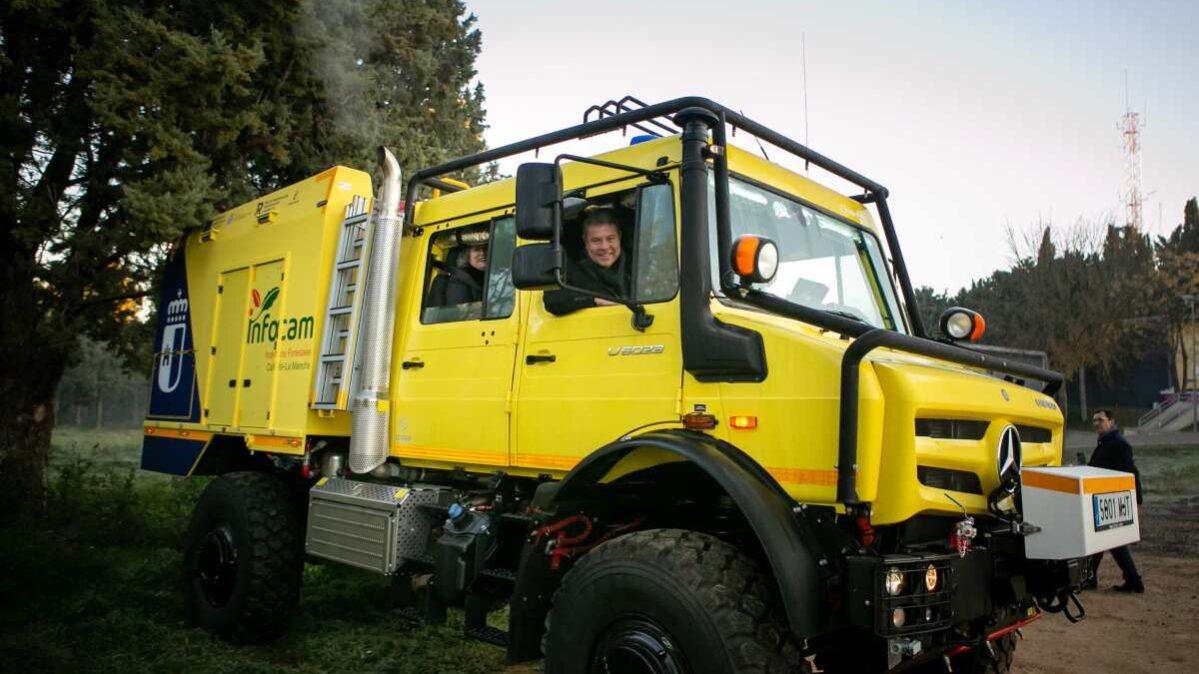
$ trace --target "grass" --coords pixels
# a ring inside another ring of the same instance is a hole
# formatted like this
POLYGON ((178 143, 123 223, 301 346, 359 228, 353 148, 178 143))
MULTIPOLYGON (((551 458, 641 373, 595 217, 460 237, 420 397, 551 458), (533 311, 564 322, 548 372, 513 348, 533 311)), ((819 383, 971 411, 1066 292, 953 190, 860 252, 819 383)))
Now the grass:
POLYGON ((451 611, 450 624, 442 627, 411 627, 391 613, 387 602, 387 579, 338 567, 309 565, 306 569, 302 599, 288 637, 266 646, 233 647, 189 625, 184 609, 180 541, 194 503, 207 481, 200 479, 183 480, 136 471, 141 440, 138 430, 117 432, 65 429, 55 433, 51 461, 51 516, 45 527, 0 530, 0 650, 4 670, 33 674, 45 672, 160 672, 276 674, 351 670, 359 674, 391 674, 441 672, 486 673, 502 670, 503 650, 461 638, 461 613, 451 611))
POLYGON ((1199 502, 1199 446, 1176 446, 1174 447, 1150 447, 1134 449, 1137 465, 1141 473, 1146 502, 1154 503, 1199 502))

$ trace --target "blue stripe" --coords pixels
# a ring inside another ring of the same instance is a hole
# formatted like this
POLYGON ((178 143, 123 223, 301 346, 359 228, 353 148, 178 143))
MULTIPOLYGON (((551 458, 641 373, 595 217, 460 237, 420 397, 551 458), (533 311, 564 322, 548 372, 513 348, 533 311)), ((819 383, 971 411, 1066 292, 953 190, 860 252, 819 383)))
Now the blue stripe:
POLYGON ((141 468, 145 470, 177 475, 188 475, 208 441, 179 438, 171 438, 148 435, 144 437, 141 462, 141 468))

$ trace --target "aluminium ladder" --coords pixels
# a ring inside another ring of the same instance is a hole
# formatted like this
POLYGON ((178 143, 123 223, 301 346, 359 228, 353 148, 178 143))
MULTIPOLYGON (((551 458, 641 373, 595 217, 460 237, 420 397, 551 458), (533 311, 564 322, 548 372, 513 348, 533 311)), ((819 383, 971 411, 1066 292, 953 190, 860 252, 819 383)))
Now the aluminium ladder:
POLYGON ((332 271, 322 340, 317 365, 311 408, 319 410, 347 410, 348 395, 351 390, 357 342, 358 320, 364 293, 359 292, 363 280, 372 236, 371 215, 366 197, 355 195, 346 207, 344 219, 340 227, 337 250, 332 271))

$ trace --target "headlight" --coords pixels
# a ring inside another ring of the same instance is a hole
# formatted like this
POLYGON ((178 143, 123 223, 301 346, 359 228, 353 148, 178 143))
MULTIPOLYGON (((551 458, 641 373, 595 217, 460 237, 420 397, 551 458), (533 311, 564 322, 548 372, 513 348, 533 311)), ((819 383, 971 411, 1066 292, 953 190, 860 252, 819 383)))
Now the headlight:
POLYGON ((930 564, 926 570, 924 578, 924 583, 927 591, 930 592, 934 591, 938 583, 938 571, 934 565, 930 564))
POLYGON ((905 583, 905 577, 898 567, 891 567, 888 571, 885 581, 885 589, 888 595, 893 596, 897 596, 903 591, 905 583))
POLYGON ((942 333, 952 341, 968 340, 975 343, 983 336, 986 326, 985 321, 981 315, 971 310, 960 307, 951 307, 942 313, 939 322, 942 333))
POLYGON ((891 614, 891 619, 892 625, 896 628, 903 627, 906 621, 906 615, 905 610, 901 607, 894 609, 891 614))

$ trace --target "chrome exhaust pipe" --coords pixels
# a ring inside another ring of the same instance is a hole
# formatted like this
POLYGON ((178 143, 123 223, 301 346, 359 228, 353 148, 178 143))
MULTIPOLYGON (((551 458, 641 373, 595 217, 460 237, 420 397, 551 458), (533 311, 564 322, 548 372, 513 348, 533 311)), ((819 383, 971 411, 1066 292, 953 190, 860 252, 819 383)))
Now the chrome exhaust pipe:
POLYGON ((396 275, 399 258, 404 214, 399 211, 401 188, 401 170, 395 158, 385 147, 379 147, 379 156, 384 174, 372 221, 372 232, 362 307, 359 348, 360 368, 355 377, 356 387, 351 399, 352 423, 349 464, 351 471, 358 474, 368 473, 385 462, 389 454, 390 371, 395 325, 396 275))

